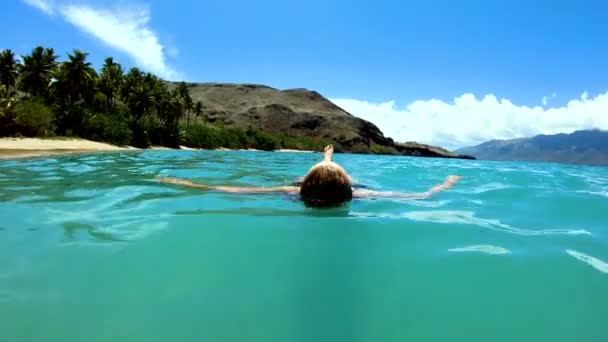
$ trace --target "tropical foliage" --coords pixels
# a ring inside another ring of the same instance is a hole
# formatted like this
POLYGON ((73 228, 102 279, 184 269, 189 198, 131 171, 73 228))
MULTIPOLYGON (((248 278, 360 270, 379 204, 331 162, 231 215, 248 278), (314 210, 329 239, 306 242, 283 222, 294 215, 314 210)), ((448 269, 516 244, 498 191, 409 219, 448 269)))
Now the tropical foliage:
POLYGON ((16 58, 14 53, 9 49, 0 52, 0 83, 6 91, 10 91, 14 89, 18 75, 18 70, 20 67, 20 65, 16 58))
POLYGON ((79 50, 68 53, 65 61, 60 61, 52 48, 37 46, 30 53, 19 58, 10 49, 0 51, 0 136, 75 136, 118 144, 145 147, 152 145, 174 146, 183 145, 202 148, 253 148, 269 150, 281 147, 288 148, 315 148, 323 143, 311 140, 273 135, 254 129, 223 128, 207 122, 204 103, 192 99, 187 83, 172 84, 137 68, 126 70, 111 57, 106 58, 100 70, 96 70, 88 59, 88 54, 79 50))

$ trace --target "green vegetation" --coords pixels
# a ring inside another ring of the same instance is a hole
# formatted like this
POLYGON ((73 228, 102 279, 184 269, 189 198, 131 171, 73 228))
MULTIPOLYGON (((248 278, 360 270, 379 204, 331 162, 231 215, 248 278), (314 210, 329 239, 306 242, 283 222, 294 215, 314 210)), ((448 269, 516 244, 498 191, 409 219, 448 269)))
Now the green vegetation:
POLYGON ((371 146, 371 149, 374 154, 382 154, 395 155, 399 155, 399 153, 395 147, 391 146, 386 146, 375 144, 371 146))
POLYGON ((27 98, 20 101, 15 105, 15 111, 16 115, 13 119, 14 122, 19 131, 25 135, 32 136, 48 136, 51 128, 53 117, 53 115, 49 107, 45 106, 45 103, 34 97, 32 98, 27 98))
POLYGON ((66 136, 78 137, 121 145, 144 147, 155 145, 174 147, 181 145, 199 148, 251 148, 269 150, 280 148, 301 149, 319 149, 329 142, 305 137, 294 137, 272 134, 255 129, 226 128, 206 122, 201 118, 204 108, 204 104, 191 98, 188 85, 182 82, 176 87, 150 73, 143 72, 136 67, 126 71, 111 58, 107 58, 99 72, 87 61, 88 54, 76 49, 67 55, 67 60, 60 62, 53 48, 37 47, 19 60, 10 49, 0 51, 0 136, 30 136, 43 137, 66 136))

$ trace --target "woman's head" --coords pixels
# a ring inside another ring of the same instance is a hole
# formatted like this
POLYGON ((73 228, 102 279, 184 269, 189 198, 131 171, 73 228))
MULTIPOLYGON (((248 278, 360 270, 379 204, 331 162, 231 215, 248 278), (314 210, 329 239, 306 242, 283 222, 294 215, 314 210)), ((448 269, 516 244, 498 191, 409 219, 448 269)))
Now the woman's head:
POLYGON ((337 164, 332 162, 321 162, 313 167, 307 174, 302 181, 300 189, 300 196, 306 205, 317 207, 329 207, 339 205, 352 199, 352 189, 350 179, 344 169, 337 164))

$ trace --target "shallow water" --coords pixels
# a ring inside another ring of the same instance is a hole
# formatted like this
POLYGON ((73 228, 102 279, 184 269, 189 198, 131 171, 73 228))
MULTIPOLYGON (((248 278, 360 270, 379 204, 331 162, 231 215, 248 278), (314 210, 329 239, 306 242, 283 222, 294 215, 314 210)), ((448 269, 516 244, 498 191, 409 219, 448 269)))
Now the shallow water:
POLYGON ((186 178, 206 184, 255 185, 284 185, 304 174, 320 154, 204 151, 148 151, 107 153, 0 162, 0 341, 447 341, 608 341, 608 168, 337 154, 336 158, 358 182, 376 190, 424 191, 450 174, 465 176, 453 189, 428 200, 357 200, 340 209, 314 210, 287 196, 221 194, 156 183, 156 175, 186 178))

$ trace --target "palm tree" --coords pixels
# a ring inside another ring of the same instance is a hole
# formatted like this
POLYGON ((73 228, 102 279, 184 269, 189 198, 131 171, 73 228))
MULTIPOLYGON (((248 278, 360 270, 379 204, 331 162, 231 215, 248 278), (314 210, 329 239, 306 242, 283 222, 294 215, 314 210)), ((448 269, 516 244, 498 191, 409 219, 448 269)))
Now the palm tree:
POLYGON ((16 82, 18 75, 18 70, 21 64, 16 60, 15 55, 12 50, 8 49, 0 51, 0 84, 4 86, 7 92, 13 91, 15 87, 16 82))
POLYGON ((133 66, 124 77, 122 83, 120 90, 120 97, 123 102, 128 104, 130 98, 132 94, 135 90, 143 81, 143 73, 137 68, 133 66))
POLYGON ((104 64, 101 70, 98 86, 99 91, 104 94, 107 100, 107 104, 109 108, 113 108, 116 104, 116 100, 118 96, 123 83, 123 70, 121 65, 115 62, 111 56, 105 59, 104 64))
POLYGON ((188 87, 185 82, 180 82, 177 87, 176 89, 177 95, 181 98, 182 104, 182 106, 185 112, 187 119, 187 126, 189 126, 190 122, 190 112, 193 108, 193 101, 190 94, 188 87))
POLYGON ((166 125, 178 122, 182 115, 183 111, 183 104, 179 95, 176 91, 168 91, 163 93, 162 99, 159 103, 158 112, 158 116, 161 121, 166 125))
POLYGON ((57 65, 56 61, 57 57, 52 48, 45 48, 38 46, 32 50, 30 55, 23 56, 23 63, 19 69, 20 74, 19 85, 19 89, 28 94, 39 96, 46 95, 53 75, 56 69, 57 65))
POLYGON ((12 92, 7 91, 4 85, 0 84, 0 135, 4 136, 8 134, 14 133, 14 120, 15 114, 13 108, 17 100, 16 97, 16 92, 12 91, 12 92))
POLYGON ((9 112, 10 112, 12 107, 16 101, 16 94, 17 93, 8 91, 4 85, 0 85, 0 118, 6 117, 9 112))
POLYGON ((159 97, 162 93, 159 83, 160 83, 159 79, 155 76, 149 73, 142 76, 137 69, 134 72, 132 68, 133 73, 130 71, 125 81, 125 86, 127 86, 123 95, 125 102, 129 108, 132 116, 137 120, 149 115, 158 103, 159 101, 159 97))
POLYGON ((75 49, 73 54, 68 54, 68 61, 62 63, 58 77, 58 81, 60 90, 63 94, 67 95, 67 99, 70 104, 82 99, 93 92, 93 88, 97 75, 91 63, 86 61, 88 54, 75 49))
POLYGON ((196 117, 199 118, 203 111, 203 106, 201 101, 197 101, 194 107, 194 112, 196 117))
POLYGON ((194 106, 193 101, 189 95, 184 99, 184 100, 183 104, 185 113, 187 118, 187 126, 191 125, 190 124, 190 119, 191 113, 194 108, 194 106))

